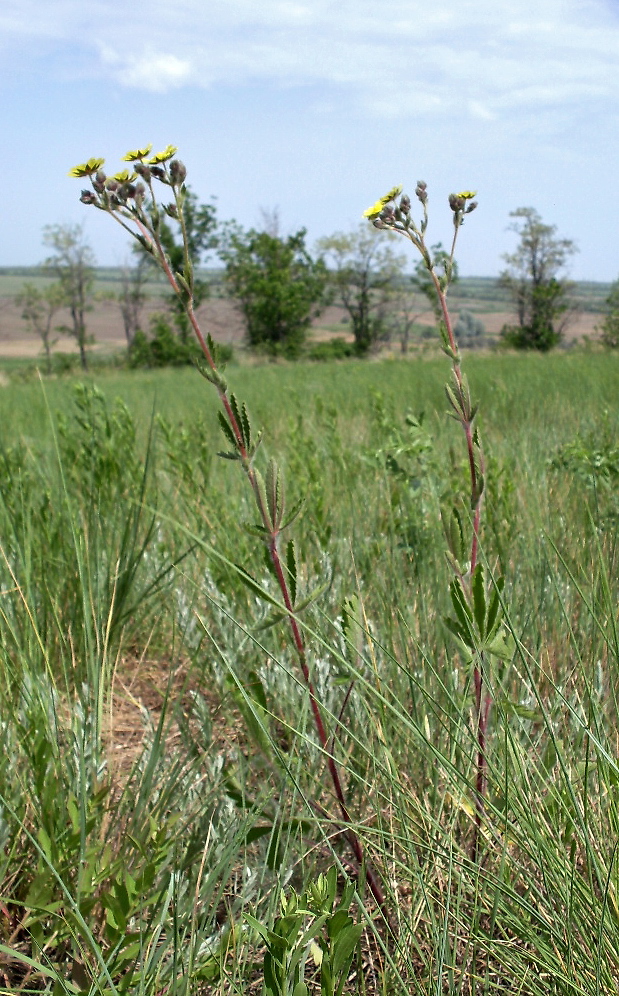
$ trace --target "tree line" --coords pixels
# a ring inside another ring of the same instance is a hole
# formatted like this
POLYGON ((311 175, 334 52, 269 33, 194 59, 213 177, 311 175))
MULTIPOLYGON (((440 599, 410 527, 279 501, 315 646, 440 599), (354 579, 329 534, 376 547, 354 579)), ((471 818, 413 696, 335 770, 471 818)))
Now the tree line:
MULTIPOLYGON (((187 209, 188 249, 196 269, 216 254, 223 264, 226 289, 242 316, 248 345, 253 349, 291 358, 301 356, 311 324, 331 302, 343 307, 353 339, 349 352, 362 356, 383 343, 397 338, 406 353, 413 329, 425 313, 432 312, 436 323, 441 321, 435 290, 422 263, 411 275, 405 273, 406 257, 395 252, 382 233, 363 225, 319 240, 313 253, 308 249, 304 227, 289 236, 280 234, 278 214, 265 215, 263 228, 243 229, 234 222, 219 223, 213 203, 200 204, 194 192, 188 190, 187 209)), ((571 311, 567 263, 577 248, 572 240, 558 236, 556 226, 545 224, 535 208, 519 208, 510 214, 518 242, 515 251, 503 255, 506 267, 497 280, 512 300, 515 321, 502 327, 501 341, 512 348, 546 351, 560 343, 571 311)), ((62 332, 75 338, 83 370, 88 368, 86 313, 92 308, 94 296, 95 257, 80 225, 46 226, 42 239, 51 252, 42 267, 55 280, 42 290, 27 282, 17 299, 27 324, 41 337, 47 370, 52 371, 53 332, 62 332), (68 309, 71 323, 55 327, 54 320, 60 309, 68 309)), ((172 296, 168 303, 168 316, 155 316, 148 334, 141 326, 151 261, 148 252, 137 250, 131 265, 122 269, 119 302, 131 361, 137 366, 190 362, 194 346, 183 310, 172 296)), ((607 300, 607 311, 600 328, 602 342, 619 348, 619 280, 607 300)), ((184 250, 171 218, 161 224, 163 244, 175 269, 182 267, 184 250)), ((483 324, 469 312, 462 312, 455 330, 461 342, 471 344, 483 333, 483 324)), ((197 279, 194 291, 198 305, 210 294, 208 282, 197 279)), ((431 248, 438 270, 448 257, 439 243, 431 248)))

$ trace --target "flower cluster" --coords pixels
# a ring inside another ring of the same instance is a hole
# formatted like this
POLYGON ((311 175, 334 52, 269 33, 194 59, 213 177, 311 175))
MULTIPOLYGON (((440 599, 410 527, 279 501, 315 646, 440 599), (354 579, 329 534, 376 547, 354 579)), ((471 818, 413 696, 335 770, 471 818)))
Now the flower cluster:
MULTIPOLYGON (((389 192, 378 199, 375 204, 364 212, 363 217, 368 218, 377 229, 388 229, 406 235, 418 246, 422 240, 427 226, 427 184, 423 181, 418 181, 415 190, 415 194, 423 209, 423 219, 418 227, 411 215, 411 198, 402 192, 402 186, 395 186, 389 192)), ((449 196, 449 204, 454 214, 454 224, 457 229, 463 223, 464 215, 473 211, 477 206, 477 202, 473 200, 476 192, 467 190, 449 196)))
MULTIPOLYGON (((144 221, 144 203, 148 189, 154 202, 152 179, 174 188, 175 199, 184 195, 183 185, 186 177, 186 168, 180 160, 173 158, 178 148, 170 144, 161 152, 151 155, 152 144, 130 151, 121 160, 131 164, 131 168, 125 168, 110 176, 103 171, 104 159, 95 157, 69 171, 69 176, 80 178, 89 177, 93 188, 82 190, 80 200, 84 203, 137 222, 144 221)), ((178 204, 163 205, 164 211, 171 217, 178 218, 178 204)))

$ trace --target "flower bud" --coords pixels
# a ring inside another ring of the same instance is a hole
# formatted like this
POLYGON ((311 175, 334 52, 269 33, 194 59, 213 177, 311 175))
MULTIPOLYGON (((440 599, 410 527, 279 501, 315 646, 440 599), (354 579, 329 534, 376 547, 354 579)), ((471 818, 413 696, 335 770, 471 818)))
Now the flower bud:
POLYGON ((464 198, 456 194, 449 194, 449 205, 452 211, 455 213, 464 209, 466 202, 464 198))
POLYGON ((180 185, 185 181, 187 173, 186 167, 184 165, 180 160, 172 160, 169 165, 169 169, 172 185, 180 185))
POLYGON ((148 166, 141 162, 137 162, 133 164, 134 171, 142 177, 147 184, 150 180, 151 176, 151 170, 148 166))
POLYGON ((387 222, 391 222, 395 220, 395 211, 393 205, 386 205, 380 213, 380 217, 383 221, 387 222))
POLYGON ((125 183, 127 184, 123 184, 119 192, 119 196, 125 200, 133 198, 135 194, 136 189, 134 185, 129 183, 125 183))
POLYGON ((476 209, 477 205, 478 207, 478 202, 474 201, 472 201, 467 207, 465 213, 469 213, 476 209))
POLYGON ((85 204, 89 205, 96 204, 97 199, 95 194, 90 190, 85 189, 81 191, 80 201, 85 204))
POLYGON ((402 195, 400 202, 400 209, 403 214, 410 214, 411 204, 410 197, 407 195, 402 195))
POLYGON ((99 170, 94 177, 90 178, 94 189, 99 193, 103 193, 105 186, 105 182, 107 178, 105 173, 101 170, 99 170))
POLYGON ((415 191, 415 193, 419 201, 423 204, 425 204, 427 200, 427 191, 426 193, 427 184, 423 181, 418 181, 415 191))
POLYGON ((164 169, 158 166, 150 166, 150 172, 154 177, 162 182, 167 183, 168 181, 164 169))
POLYGON ((112 178, 110 178, 105 181, 105 187, 107 191, 112 192, 116 192, 120 185, 117 181, 112 178))

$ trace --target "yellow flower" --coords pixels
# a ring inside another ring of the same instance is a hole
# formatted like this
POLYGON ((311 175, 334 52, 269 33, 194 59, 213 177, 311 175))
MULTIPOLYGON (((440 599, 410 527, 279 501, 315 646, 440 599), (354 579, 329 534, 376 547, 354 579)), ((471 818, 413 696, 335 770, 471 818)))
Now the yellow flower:
POLYGON ((372 207, 363 212, 363 216, 372 219, 378 216, 386 205, 387 204, 401 193, 403 188, 401 184, 400 186, 395 186, 385 195, 378 199, 372 207))
POLYGON ((143 160, 146 156, 148 156, 152 148, 152 143, 145 147, 134 150, 130 150, 121 160, 125 162, 131 162, 139 160, 143 160))
POLYGON ((113 179, 120 183, 129 183, 136 179, 137 175, 135 172, 131 172, 127 169, 126 169, 114 175, 113 179))
POLYGON ((164 151, 149 158, 146 162, 150 165, 162 163, 172 158, 177 151, 177 147, 169 144, 164 151))
POLYGON ((94 157, 89 159, 86 163, 80 165, 69 171, 68 175, 72 177, 85 177, 94 174, 100 170, 105 161, 103 158, 96 158, 94 157))
POLYGON ((475 197, 477 193, 477 191, 464 190, 466 191, 458 192, 457 196, 464 199, 471 199, 475 197))

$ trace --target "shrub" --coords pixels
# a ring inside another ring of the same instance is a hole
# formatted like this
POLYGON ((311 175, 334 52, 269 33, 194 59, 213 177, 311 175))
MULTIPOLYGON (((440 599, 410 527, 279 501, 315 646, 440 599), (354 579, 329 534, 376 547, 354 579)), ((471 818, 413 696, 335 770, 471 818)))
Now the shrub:
POLYGON ((222 253, 226 266, 226 279, 232 294, 236 298, 244 320, 248 341, 251 346, 271 353, 295 357, 299 355, 309 325, 327 304, 327 270, 322 260, 313 260, 305 246, 305 229, 285 239, 265 232, 250 231, 233 233, 222 253))
MULTIPOLYGON (((159 368, 169 366, 182 366, 194 364, 200 352, 193 341, 185 342, 175 333, 165 316, 161 314, 152 315, 150 339, 142 330, 137 330, 128 352, 128 364, 130 368, 159 368)), ((227 344, 222 344, 217 346, 221 362, 228 362, 233 356, 233 347, 227 344)))

